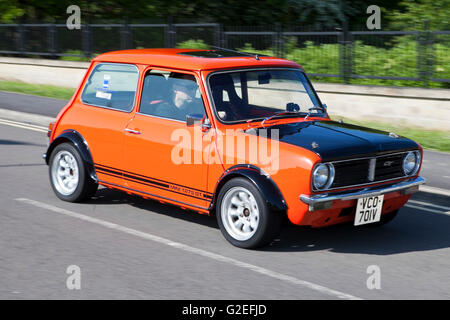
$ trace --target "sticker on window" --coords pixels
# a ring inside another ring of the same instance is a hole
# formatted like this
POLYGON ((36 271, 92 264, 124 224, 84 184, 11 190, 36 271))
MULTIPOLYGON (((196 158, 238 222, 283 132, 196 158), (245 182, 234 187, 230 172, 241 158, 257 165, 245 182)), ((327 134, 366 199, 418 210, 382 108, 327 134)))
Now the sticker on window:
POLYGON ((112 94, 110 93, 105 92, 97 90, 96 93, 96 97, 99 98, 110 100, 111 100, 111 98, 112 94))
POLYGON ((110 86, 110 84, 111 76, 107 74, 104 75, 103 85, 103 89, 104 89, 108 90, 110 86))

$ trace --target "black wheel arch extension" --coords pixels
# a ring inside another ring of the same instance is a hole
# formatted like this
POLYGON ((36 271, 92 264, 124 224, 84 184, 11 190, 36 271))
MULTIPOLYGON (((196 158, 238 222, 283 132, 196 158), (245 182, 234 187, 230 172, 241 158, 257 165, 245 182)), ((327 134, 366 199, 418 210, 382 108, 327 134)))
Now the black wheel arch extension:
POLYGON ((215 187, 213 200, 210 206, 210 212, 216 207, 218 195, 221 189, 226 182, 234 178, 241 177, 248 179, 258 190, 261 194, 270 208, 275 211, 281 212, 285 212, 288 208, 279 188, 271 178, 262 170, 254 165, 246 164, 239 164, 228 169, 223 173, 215 187))
POLYGON ((50 160, 50 156, 53 151, 55 147, 62 143, 68 142, 72 143, 79 152, 83 160, 88 171, 89 175, 94 181, 98 180, 96 174, 92 157, 87 144, 85 140, 80 133, 75 130, 69 129, 64 131, 57 137, 52 141, 47 150, 45 154, 45 159, 47 166, 50 160))

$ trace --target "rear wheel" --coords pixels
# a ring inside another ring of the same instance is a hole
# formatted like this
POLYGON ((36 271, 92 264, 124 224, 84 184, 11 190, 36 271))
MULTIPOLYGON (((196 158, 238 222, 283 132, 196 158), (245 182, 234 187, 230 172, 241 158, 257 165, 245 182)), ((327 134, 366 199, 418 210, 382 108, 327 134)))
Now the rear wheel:
POLYGON ((238 247, 245 248, 255 248, 263 246, 271 242, 280 231, 281 223, 281 213, 271 211, 258 190, 251 182, 243 178, 236 178, 225 183, 218 196, 218 202, 216 208, 216 214, 219 226, 224 237, 232 244, 238 247))
POLYGON ((64 201, 75 202, 80 202, 94 195, 99 185, 90 177, 85 164, 78 151, 71 143, 63 143, 55 147, 55 148, 51 154, 49 164, 49 175, 52 188, 57 196, 64 201))

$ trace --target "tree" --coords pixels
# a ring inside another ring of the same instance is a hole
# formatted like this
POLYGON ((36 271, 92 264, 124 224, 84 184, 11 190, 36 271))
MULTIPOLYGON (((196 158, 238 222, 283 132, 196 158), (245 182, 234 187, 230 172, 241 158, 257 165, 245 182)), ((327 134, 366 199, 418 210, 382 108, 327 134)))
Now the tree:
POLYGON ((391 29, 406 30, 423 30, 425 26, 424 22, 428 21, 428 27, 432 30, 448 30, 450 21, 450 0, 403 0, 399 5, 404 9, 394 11, 388 15, 389 20, 391 21, 390 26, 391 29))
POLYGON ((23 15, 24 14, 24 10, 20 8, 19 8, 18 4, 16 0, 0 0, 0 22, 7 23, 12 22, 23 15))
POLYGON ((339 0, 288 0, 290 10, 293 10, 292 14, 294 19, 293 18, 295 24, 301 24, 309 26, 309 27, 317 30, 326 29, 330 29, 336 27, 341 26, 345 18, 345 14, 344 9, 339 0))

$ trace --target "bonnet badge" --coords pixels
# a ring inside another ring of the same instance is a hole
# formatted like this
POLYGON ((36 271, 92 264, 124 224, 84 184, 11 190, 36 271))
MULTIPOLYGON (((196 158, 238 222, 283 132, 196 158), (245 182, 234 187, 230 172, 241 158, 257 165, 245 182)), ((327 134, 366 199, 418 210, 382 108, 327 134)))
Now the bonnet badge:
POLYGON ((395 138, 399 138, 399 137, 396 133, 390 132, 389 135, 390 137, 395 138))

